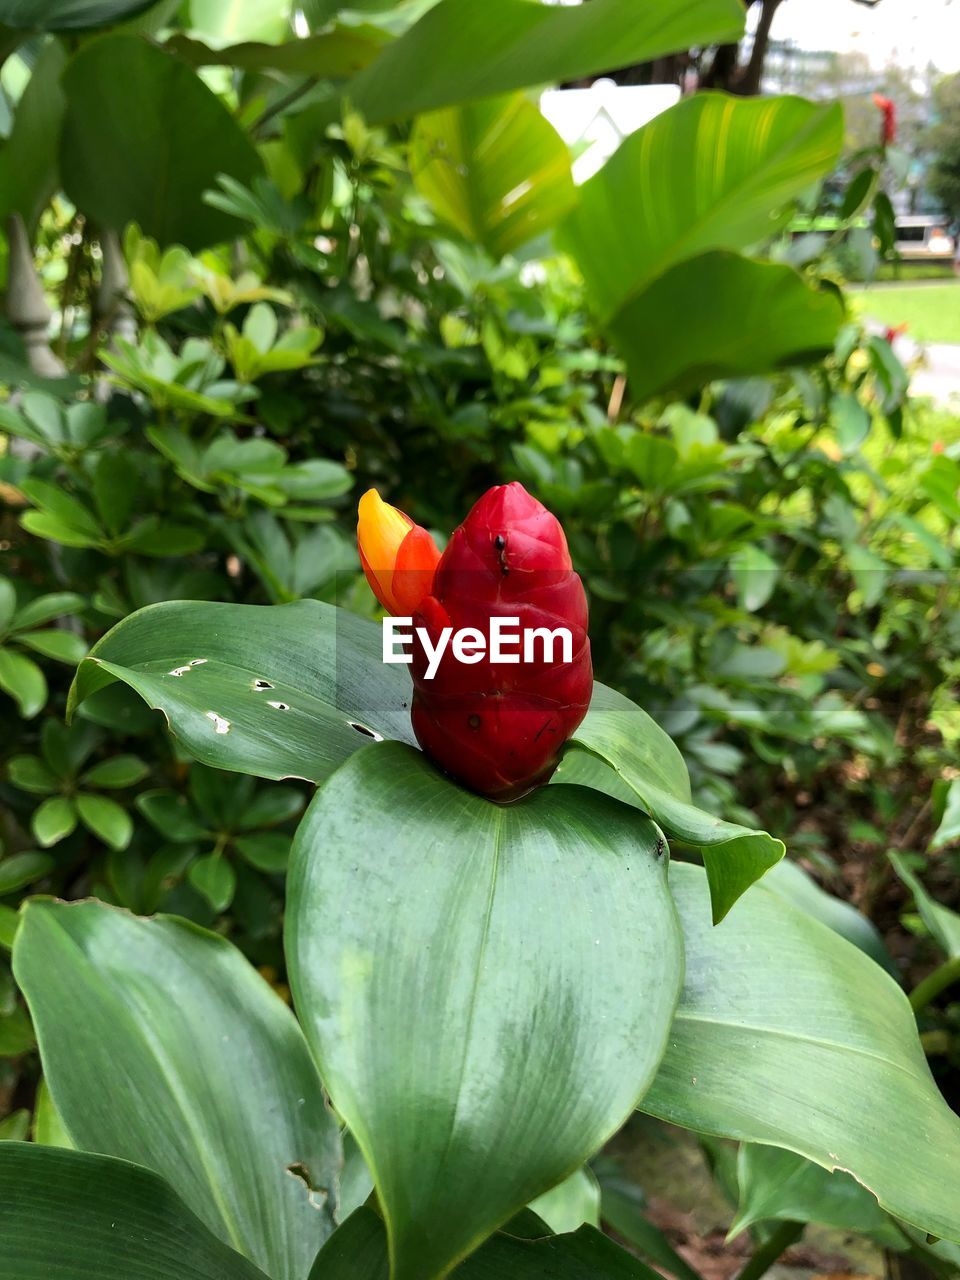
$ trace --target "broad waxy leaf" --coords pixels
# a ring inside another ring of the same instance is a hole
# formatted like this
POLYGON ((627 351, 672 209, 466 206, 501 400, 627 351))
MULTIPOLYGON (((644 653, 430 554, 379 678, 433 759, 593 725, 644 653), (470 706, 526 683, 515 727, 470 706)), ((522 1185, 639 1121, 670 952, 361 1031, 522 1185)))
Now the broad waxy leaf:
POLYGON ((167 42, 167 47, 184 60, 197 67, 220 65, 253 71, 274 70, 288 73, 337 78, 352 74, 364 67, 379 50, 379 44, 348 30, 339 30, 331 33, 276 44, 248 41, 223 48, 212 48, 202 41, 177 34, 167 42))
MULTIPOLYGON (((606 321, 672 266, 707 251, 744 249, 771 236, 790 217, 789 201, 834 167, 843 139, 843 115, 839 102, 824 107, 793 96, 748 98, 709 92, 687 97, 628 137, 601 170, 580 188, 578 205, 562 224, 560 243, 575 257, 597 310, 606 321)), ((718 300, 706 289, 700 296, 714 306, 718 300)))
POLYGON ((67 103, 61 149, 61 172, 65 191, 84 213, 120 233, 132 221, 162 245, 178 243, 195 250, 229 237, 239 227, 235 219, 203 202, 203 192, 216 186, 217 174, 225 174, 247 185, 262 167, 251 141, 221 101, 182 60, 135 36, 110 35, 84 45, 69 62, 62 81, 67 103), (137 86, 136 94, 129 93, 131 83, 137 86))
MULTIPOLYGON (((452 1280, 656 1280, 656 1274, 589 1225, 566 1235, 548 1235, 533 1215, 524 1215, 488 1240, 480 1249, 452 1272, 452 1280)), ((333 1235, 320 1254, 309 1280, 390 1280, 386 1235, 382 1219, 370 1208, 363 1207, 355 1211, 333 1235)))
POLYGON ((506 808, 457 788, 410 747, 385 742, 356 753, 317 794, 295 838, 288 891, 287 958, 298 1012, 335 1107, 354 1134, 373 1174, 389 1229, 394 1280, 434 1280, 525 1204, 577 1168, 616 1129, 650 1084, 669 1031, 683 961, 655 827, 607 797, 583 789, 545 788, 506 808))
MULTIPOLYGON (((123 620, 96 645, 79 668, 68 709, 116 678, 123 681, 165 714, 171 728, 189 752, 205 764, 269 778, 300 777, 319 782, 373 735, 414 744, 409 718, 410 680, 405 667, 382 663, 381 629, 374 623, 313 600, 282 606, 251 606, 176 601, 148 607, 123 620)), ((573 740, 597 757, 596 763, 575 749, 567 752, 555 780, 594 787, 649 813, 669 835, 703 849, 710 876, 716 919, 721 918, 743 890, 783 855, 783 844, 769 835, 716 819, 692 805, 686 767, 673 741, 643 712, 620 694, 596 684, 591 710, 573 740)))
POLYGON ((674 0, 668 5, 637 6, 633 0, 590 0, 590 4, 562 7, 525 0, 487 0, 482 4, 465 5, 459 0, 442 0, 398 39, 385 46, 381 54, 347 86, 346 97, 370 123, 381 123, 526 87, 592 75, 696 45, 739 38, 743 27, 743 9, 737 0, 674 0))
POLYGON ((576 199, 568 147, 532 101, 521 93, 423 115, 418 120, 411 137, 410 166, 415 185, 438 215, 499 258, 549 228, 569 209, 576 199))
POLYGON ((684 925, 686 979, 663 1064, 641 1108, 670 1122, 698 1131, 786 1148, 828 1169, 846 1170, 875 1196, 884 1209, 920 1230, 953 1241, 960 1240, 960 1121, 938 1093, 925 1059, 908 1002, 891 977, 853 945, 760 885, 753 887, 724 922, 712 929, 706 919, 707 883, 700 868, 673 863, 670 883, 684 925))
POLYGON ((64 109, 64 97, 58 82, 67 58, 61 42, 52 39, 42 48, 17 108, 10 136, 0 149, 0 222, 12 211, 20 213, 31 237, 41 213, 57 188, 59 139, 64 109))
POLYGON ((382 664, 380 627, 315 600, 281 606, 244 606, 198 602, 172 602, 149 607, 125 619, 97 644, 79 670, 72 696, 72 706, 115 678, 133 687, 150 705, 161 709, 188 751, 205 764, 270 778, 300 777, 319 782, 356 748, 370 742, 372 734, 413 743, 409 720, 410 680, 405 667, 382 664))
POLYGON ((14 971, 34 1018, 47 1084, 70 1136, 79 1148, 133 1160, 168 1178, 211 1231, 279 1280, 302 1280, 332 1226, 340 1140, 305 1043, 292 1014, 235 948, 219 937, 175 918, 142 919, 95 901, 71 904, 36 899, 25 907, 14 950, 14 971))
POLYGON ((710 886, 714 922, 723 918, 742 893, 784 855, 784 844, 772 836, 712 817, 693 805, 686 766, 676 745, 649 716, 617 692, 597 685, 591 706, 554 776, 554 782, 593 787, 648 812, 669 836, 699 848, 703 857, 710 886))
POLYGON ((830 1172, 792 1152, 760 1144, 742 1143, 739 1151, 737 1166, 740 1198, 735 1219, 728 1232, 729 1238, 763 1221, 816 1222, 883 1238, 890 1247, 904 1246, 904 1238, 870 1193, 845 1172, 830 1172))
POLYGON ((840 296, 831 290, 811 288, 794 268, 780 263, 763 262, 720 250, 688 259, 669 269, 647 287, 630 297, 608 323, 608 332, 627 362, 632 396, 638 401, 668 391, 684 394, 712 380, 763 373, 792 364, 804 364, 830 354, 845 312, 840 296))
POLYGON ((0 1148, 0 1276, 5 1280, 178 1280, 266 1280, 264 1273, 213 1235, 169 1185, 152 1172, 122 1160, 28 1143, 1 1143, 0 1148))

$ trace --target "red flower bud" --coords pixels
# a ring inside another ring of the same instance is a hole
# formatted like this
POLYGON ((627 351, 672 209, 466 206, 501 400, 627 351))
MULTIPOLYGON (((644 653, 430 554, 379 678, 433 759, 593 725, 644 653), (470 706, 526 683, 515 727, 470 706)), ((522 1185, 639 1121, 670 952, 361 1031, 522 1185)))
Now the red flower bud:
POLYGON ((883 145, 895 143, 897 131, 896 106, 891 99, 878 93, 873 93, 872 98, 874 104, 882 114, 882 127, 881 132, 883 145))
POLYGON ((426 677, 429 665, 423 642, 414 638, 412 671, 415 689, 411 721, 422 748, 445 771, 477 792, 502 800, 513 799, 550 778, 560 751, 585 716, 593 688, 585 592, 573 567, 559 521, 516 482, 487 491, 453 535, 437 567, 432 591, 414 616, 414 627, 424 627, 435 650, 444 628, 476 628, 489 642, 480 661, 463 662, 448 644, 432 679, 426 677), (518 619, 511 630, 523 639, 511 651, 514 661, 494 661, 490 651, 491 619, 518 619), (535 628, 569 631, 569 655, 555 635, 550 651, 535 628))

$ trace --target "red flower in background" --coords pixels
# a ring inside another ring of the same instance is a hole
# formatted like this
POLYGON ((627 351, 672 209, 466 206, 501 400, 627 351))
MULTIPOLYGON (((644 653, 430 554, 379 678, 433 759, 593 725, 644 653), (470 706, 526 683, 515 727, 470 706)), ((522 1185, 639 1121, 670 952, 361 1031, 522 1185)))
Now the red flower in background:
POLYGON ((882 114, 882 140, 885 145, 895 143, 897 131, 896 106, 891 99, 878 93, 873 93, 872 98, 874 104, 882 114))
MULTIPOLYGON (((475 791, 500 800, 512 800, 548 779, 559 760, 560 750, 586 715, 593 685, 585 591, 572 565, 563 531, 557 519, 516 482, 487 491, 454 534, 436 569, 431 590, 413 611, 414 628, 423 628, 435 648, 445 627, 457 633, 469 627, 489 637, 491 618, 518 619, 518 632, 569 630, 571 642, 568 661, 558 643, 549 657, 541 644, 530 661, 519 647, 515 662, 493 661, 487 652, 477 662, 463 662, 447 647, 432 679, 427 679, 428 657, 420 640, 414 639, 412 725, 422 749, 446 772, 475 791)), ((368 570, 367 577, 380 599, 380 575, 375 582, 368 570)))

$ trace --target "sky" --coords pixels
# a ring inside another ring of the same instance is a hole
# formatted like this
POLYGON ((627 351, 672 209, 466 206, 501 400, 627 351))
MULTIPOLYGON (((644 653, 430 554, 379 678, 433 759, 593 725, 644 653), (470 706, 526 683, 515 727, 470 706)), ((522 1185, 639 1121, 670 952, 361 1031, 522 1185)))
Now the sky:
POLYGON ((862 50, 878 69, 892 62, 905 67, 924 68, 930 61, 947 73, 960 70, 960 0, 882 0, 873 8, 848 0, 785 0, 776 14, 772 31, 773 39, 791 39, 805 49, 862 50))

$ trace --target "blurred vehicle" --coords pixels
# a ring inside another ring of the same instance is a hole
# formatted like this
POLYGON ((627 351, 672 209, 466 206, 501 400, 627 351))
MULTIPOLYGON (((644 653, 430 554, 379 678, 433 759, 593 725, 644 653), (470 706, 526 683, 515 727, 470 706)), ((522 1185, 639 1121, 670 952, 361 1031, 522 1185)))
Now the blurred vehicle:
POLYGON ((942 215, 907 215, 896 218, 896 232, 895 249, 903 260, 915 260, 952 259, 957 249, 955 238, 950 234, 948 220, 942 215))

